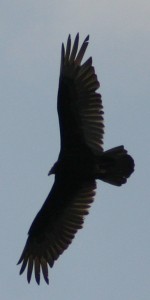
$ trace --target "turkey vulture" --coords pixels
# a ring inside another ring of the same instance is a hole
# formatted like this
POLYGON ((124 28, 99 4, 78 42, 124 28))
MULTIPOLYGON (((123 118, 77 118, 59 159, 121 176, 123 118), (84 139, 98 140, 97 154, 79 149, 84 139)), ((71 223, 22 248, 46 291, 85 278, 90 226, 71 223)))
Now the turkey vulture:
POLYGON ((89 41, 88 35, 78 50, 79 38, 77 33, 73 45, 71 45, 71 36, 68 37, 66 49, 62 43, 60 74, 57 105, 59 119, 61 146, 57 162, 54 164, 49 173, 55 175, 54 183, 50 192, 42 207, 36 216, 28 232, 28 238, 18 264, 22 263, 20 274, 22 274, 27 266, 27 279, 30 283, 33 269, 34 268, 36 282, 40 284, 40 273, 42 269, 43 276, 47 284, 49 283, 48 274, 48 265, 52 268, 54 263, 72 241, 78 229, 82 228, 84 220, 84 216, 88 214, 89 209, 94 199, 96 187, 96 179, 100 179, 113 185, 120 186, 126 182, 128 178, 134 170, 134 162, 131 156, 127 152, 122 145, 106 151, 103 150, 103 136, 104 132, 103 113, 103 109, 101 95, 96 92, 100 85, 93 66, 91 56, 83 63, 81 63, 89 41))

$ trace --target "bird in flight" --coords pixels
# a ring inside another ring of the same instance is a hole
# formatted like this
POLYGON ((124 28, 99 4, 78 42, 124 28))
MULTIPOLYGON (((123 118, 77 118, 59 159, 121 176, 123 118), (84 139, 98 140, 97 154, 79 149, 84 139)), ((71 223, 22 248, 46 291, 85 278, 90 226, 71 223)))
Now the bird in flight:
POLYGON ((65 48, 62 43, 60 72, 57 105, 60 131, 60 151, 57 162, 54 164, 49 173, 55 175, 55 179, 52 188, 43 205, 33 221, 28 233, 28 238, 18 264, 22 263, 20 273, 21 275, 27 267, 27 279, 29 283, 34 269, 36 282, 40 285, 40 276, 41 270, 47 284, 49 283, 48 274, 48 265, 52 268, 55 261, 68 247, 72 241, 77 231, 82 228, 84 220, 94 199, 96 187, 96 180, 99 179, 116 186, 120 186, 126 183, 127 179, 134 170, 134 161, 122 145, 106 151, 103 150, 103 141, 104 129, 103 108, 101 96, 97 91, 100 85, 92 63, 92 58, 90 57, 82 64, 82 60, 89 42, 89 36, 87 36, 79 49, 79 34, 77 34, 72 46, 70 34, 65 48))

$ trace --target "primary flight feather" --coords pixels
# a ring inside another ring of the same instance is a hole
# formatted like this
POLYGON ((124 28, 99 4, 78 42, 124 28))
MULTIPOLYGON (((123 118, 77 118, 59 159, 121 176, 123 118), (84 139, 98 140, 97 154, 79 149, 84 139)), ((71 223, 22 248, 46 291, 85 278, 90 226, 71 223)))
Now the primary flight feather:
POLYGON ((40 275, 41 271, 46 282, 49 283, 48 274, 48 265, 52 268, 55 261, 71 243, 78 229, 82 228, 84 220, 84 216, 88 214, 89 209, 94 199, 96 184, 96 179, 100 179, 111 184, 119 186, 126 183, 127 179, 134 170, 134 161, 124 148, 124 146, 119 146, 103 152, 103 136, 104 132, 103 115, 103 109, 101 95, 96 92, 100 85, 96 76, 91 57, 82 64, 82 60, 88 44, 89 36, 87 36, 79 50, 79 34, 77 34, 72 46, 71 43, 71 36, 68 37, 66 49, 62 43, 60 74, 57 105, 59 120, 61 145, 58 159, 48 174, 55 174, 55 180, 51 190, 45 202, 32 223, 28 233, 28 238, 18 264, 22 263, 20 274, 22 274, 27 267, 27 279, 29 283, 34 269, 36 282, 40 284, 40 275))

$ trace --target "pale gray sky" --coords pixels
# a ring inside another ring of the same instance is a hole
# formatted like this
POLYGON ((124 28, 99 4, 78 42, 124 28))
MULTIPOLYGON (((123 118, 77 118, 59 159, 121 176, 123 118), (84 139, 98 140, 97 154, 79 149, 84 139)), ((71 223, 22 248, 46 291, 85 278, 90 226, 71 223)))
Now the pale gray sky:
POLYGON ((125 1, 95 0, 58 1, 34 0, 2 0, 0 6, 0 38, 1 42, 0 53, 1 66, 0 71, 0 139, 1 143, 0 150, 0 236, 1 240, 0 261, 0 284, 1 298, 5 300, 44 299, 79 300, 83 299, 122 300, 150 300, 150 189, 149 185, 150 171, 150 103, 149 99, 150 91, 150 67, 149 63, 150 45, 150 2, 146 0, 141 1, 129 0, 125 1), (100 91, 102 95, 105 114, 105 149, 123 144, 135 159, 136 171, 125 186, 117 188, 99 181, 95 201, 86 219, 84 229, 78 233, 71 246, 64 253, 55 264, 54 268, 50 270, 50 285, 48 286, 42 281, 39 288, 33 278, 29 286, 26 280, 26 274, 19 276, 19 268, 16 264, 26 241, 28 229, 37 212, 43 203, 51 187, 53 180, 46 175, 57 157, 59 150, 59 132, 56 105, 59 72, 61 43, 66 41, 69 33, 74 37, 79 30, 81 41, 90 33, 90 42, 85 58, 92 56, 97 75, 101 83, 100 91))

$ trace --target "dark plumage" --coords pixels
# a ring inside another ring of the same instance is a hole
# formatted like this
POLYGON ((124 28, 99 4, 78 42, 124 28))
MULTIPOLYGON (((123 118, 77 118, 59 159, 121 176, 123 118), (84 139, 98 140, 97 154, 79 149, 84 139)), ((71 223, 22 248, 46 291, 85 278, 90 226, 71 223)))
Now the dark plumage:
POLYGON ((71 38, 69 34, 66 50, 62 44, 60 75, 57 106, 59 119, 61 143, 61 147, 58 159, 48 174, 55 174, 55 180, 52 188, 46 200, 34 220, 29 230, 26 245, 20 258, 18 264, 22 263, 20 274, 22 274, 27 266, 27 279, 30 283, 33 267, 35 272, 35 278, 38 284, 40 283, 40 270, 42 270, 45 281, 49 283, 48 274, 48 264, 51 268, 55 261, 71 243, 78 229, 82 228, 85 214, 86 216, 92 202, 93 202, 96 188, 96 179, 100 179, 111 184, 118 186, 126 183, 127 179, 134 170, 134 162, 123 146, 119 146, 104 152, 103 149, 103 136, 104 132, 103 115, 103 108, 100 94, 95 91, 100 87, 93 65, 91 56, 83 65, 82 60, 88 44, 89 38, 88 35, 78 51, 79 35, 78 33, 71 48, 71 38))

